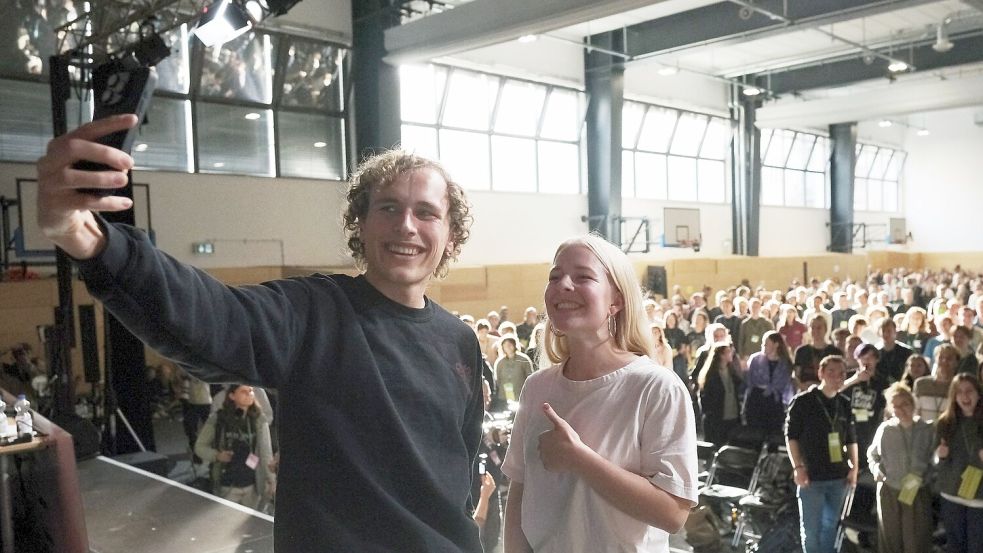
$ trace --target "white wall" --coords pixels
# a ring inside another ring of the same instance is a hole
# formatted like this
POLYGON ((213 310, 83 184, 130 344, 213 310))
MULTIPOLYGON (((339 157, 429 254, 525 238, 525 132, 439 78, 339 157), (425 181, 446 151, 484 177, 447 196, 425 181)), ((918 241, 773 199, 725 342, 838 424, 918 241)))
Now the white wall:
MULTIPOLYGON (((672 202, 638 199, 623 199, 622 215, 626 217, 648 217, 650 221, 651 240, 660 243, 664 232, 664 211, 665 207, 684 208, 695 208, 700 210, 700 222, 701 244, 700 252, 695 256, 714 257, 731 254, 732 250, 731 206, 727 204, 706 204, 683 202, 672 202)), ((695 253, 690 250, 677 248, 666 248, 660 252, 665 258, 693 257, 695 253)), ((653 244, 653 250, 659 250, 661 246, 653 244)), ((626 240, 630 237, 622 236, 626 240)))
MULTIPOLYGON (((259 178, 229 175, 198 175, 164 172, 134 171, 134 182, 149 184, 153 225, 159 247, 178 259, 201 267, 288 266, 329 266, 350 265, 341 231, 341 212, 344 195, 344 184, 333 181, 259 178), (215 241, 215 255, 194 255, 191 244, 207 240, 215 241)), ((0 195, 16 199, 16 178, 36 178, 36 170, 32 164, 0 164, 0 195)), ((26 215, 36 213, 34 206, 24 206, 26 215)), ((12 210, 12 229, 17 227, 16 210, 12 210)))
POLYGON ((759 256, 790 256, 822 253, 826 251, 829 240, 829 232, 826 226, 829 220, 829 210, 820 209, 778 207, 764 207, 760 209, 759 256))
POLYGON ((921 138, 910 131, 906 144, 909 155, 905 167, 904 191, 907 226, 913 237, 912 247, 919 251, 971 251, 983 249, 983 224, 980 217, 980 208, 983 204, 983 126, 974 125, 974 115, 983 112, 983 105, 973 108, 962 108, 921 114, 918 118, 932 134, 921 138))

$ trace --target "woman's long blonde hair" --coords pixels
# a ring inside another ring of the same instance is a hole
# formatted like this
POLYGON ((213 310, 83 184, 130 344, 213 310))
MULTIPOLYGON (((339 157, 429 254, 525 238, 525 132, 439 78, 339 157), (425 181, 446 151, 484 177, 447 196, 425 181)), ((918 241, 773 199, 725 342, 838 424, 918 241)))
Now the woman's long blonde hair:
MULTIPOLYGON (((554 261, 565 249, 575 246, 583 246, 592 252, 601 263, 611 283, 623 298, 623 308, 614 315, 616 328, 613 337, 615 348, 640 355, 653 356, 654 348, 648 320, 643 307, 643 299, 639 282, 631 262, 621 250, 598 235, 590 234, 566 240, 558 247, 554 256, 554 261)), ((559 363, 568 359, 570 355, 566 337, 558 334, 548 317, 547 322, 544 344, 546 354, 551 362, 559 363)))

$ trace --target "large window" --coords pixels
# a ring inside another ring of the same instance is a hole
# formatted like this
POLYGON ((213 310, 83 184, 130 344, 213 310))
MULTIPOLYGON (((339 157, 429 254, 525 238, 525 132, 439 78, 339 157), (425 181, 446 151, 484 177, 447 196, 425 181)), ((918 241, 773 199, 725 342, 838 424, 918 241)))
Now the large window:
POLYGON ((438 65, 412 65, 400 67, 402 130, 401 135, 402 147, 423 155, 439 158, 456 180, 468 189, 510 192, 539 192, 576 194, 581 192, 580 141, 585 102, 583 93, 573 89, 438 65))
POLYGON ((822 136, 780 129, 761 129, 761 201, 761 205, 816 208, 828 208, 829 200, 827 179, 828 151, 828 139, 822 136))
MULTIPOLYGON (((346 107, 343 94, 348 68, 349 49, 331 43, 264 31, 251 32, 220 46, 207 49, 182 26, 165 34, 173 54, 156 66, 158 85, 150 110, 132 151, 138 169, 225 173, 343 180, 346 176, 346 107)), ((40 35, 15 55, 6 56, 0 69, 0 127, 0 160, 32 161, 41 156, 52 132, 50 96, 46 77, 46 63, 39 65, 30 57, 46 49, 46 38, 40 35)), ((68 102, 69 129, 91 118, 91 101, 73 99, 68 102)))
MULTIPOLYGON (((763 205, 796 207, 829 208, 829 189, 828 168, 830 151, 828 138, 807 133, 778 129, 762 129, 761 134, 761 152, 762 166, 761 201, 763 205)), ((856 149, 854 192, 854 210, 896 213, 900 210, 900 176, 906 154, 900 151, 868 144, 857 144, 856 149)))
POLYGON ((731 140, 731 130, 728 121, 718 117, 629 101, 624 104, 622 115, 622 197, 693 202, 726 203, 728 195, 726 162, 731 140))
POLYGON ((900 211, 900 187, 901 173, 906 156, 905 152, 884 147, 880 147, 868 144, 858 144, 855 171, 854 207, 857 210, 895 213, 900 211))

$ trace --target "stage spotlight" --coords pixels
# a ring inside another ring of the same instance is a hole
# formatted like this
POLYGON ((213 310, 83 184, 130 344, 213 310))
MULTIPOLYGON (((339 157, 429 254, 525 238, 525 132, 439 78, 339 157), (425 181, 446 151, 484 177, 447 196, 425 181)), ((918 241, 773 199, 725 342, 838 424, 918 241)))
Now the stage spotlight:
POLYGON ((218 0, 206 8, 199 21, 194 33, 203 44, 208 47, 220 45, 234 39, 250 30, 253 24, 248 14, 240 4, 232 0, 218 0))

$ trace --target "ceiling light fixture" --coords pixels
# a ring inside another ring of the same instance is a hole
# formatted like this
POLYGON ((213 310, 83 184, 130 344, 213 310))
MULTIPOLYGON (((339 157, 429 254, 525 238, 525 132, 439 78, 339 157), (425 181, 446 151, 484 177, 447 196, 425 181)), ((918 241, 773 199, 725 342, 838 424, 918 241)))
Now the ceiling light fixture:
POLYGON ((945 21, 937 26, 937 35, 936 42, 932 45, 932 49, 936 52, 943 53, 950 51, 955 45, 949 40, 948 33, 946 29, 945 21))
POLYGON ((317 142, 316 142, 312 145, 316 148, 325 148, 327 144, 325 143, 327 142, 319 141, 317 142))
POLYGON ((893 60, 889 65, 887 69, 893 73, 898 73, 902 72, 907 71, 909 67, 907 63, 899 60, 893 60))
POLYGON ((248 120, 257 120, 261 118, 261 114, 254 112, 250 112, 245 115, 244 118, 248 120))
POLYGON ((676 75, 680 69, 674 66, 664 66, 657 69, 657 74, 663 76, 669 76, 676 75))
POLYGON ((538 36, 534 34, 528 34, 530 35, 526 35, 520 36, 517 40, 521 43, 529 43, 534 42, 538 40, 538 36))
POLYGON ((138 152, 142 152, 147 150, 149 146, 145 143, 140 143, 133 147, 134 151, 138 152))
POLYGON ((931 132, 927 129, 920 129, 916 132, 917 136, 929 136, 931 132))
POLYGON ((756 86, 745 85, 742 91, 743 95, 748 96, 756 96, 761 94, 762 90, 756 86))
POLYGON ((879 121, 878 126, 882 128, 887 128, 892 126, 893 122, 892 121, 887 119, 884 119, 879 121))

